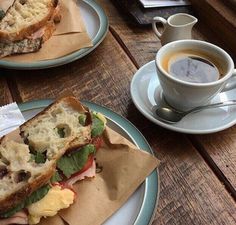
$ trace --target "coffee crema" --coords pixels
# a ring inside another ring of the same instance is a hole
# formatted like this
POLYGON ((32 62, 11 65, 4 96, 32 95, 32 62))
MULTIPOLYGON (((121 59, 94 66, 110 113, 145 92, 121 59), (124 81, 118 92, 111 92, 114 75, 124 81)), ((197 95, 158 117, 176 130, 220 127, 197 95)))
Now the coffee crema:
POLYGON ((196 83, 207 83, 216 81, 222 78, 223 74, 224 74, 223 70, 219 65, 217 59, 204 53, 192 50, 180 50, 182 51, 172 53, 163 58, 162 65, 164 69, 167 73, 176 78, 187 82, 196 83))

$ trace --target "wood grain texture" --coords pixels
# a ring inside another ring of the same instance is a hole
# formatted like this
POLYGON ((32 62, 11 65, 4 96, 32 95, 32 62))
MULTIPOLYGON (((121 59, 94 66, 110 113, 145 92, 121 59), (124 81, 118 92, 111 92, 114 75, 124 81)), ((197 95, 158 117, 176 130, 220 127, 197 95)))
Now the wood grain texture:
POLYGON ((196 224, 236 224, 236 204, 226 191, 223 185, 212 172, 201 157, 183 135, 175 133, 170 133, 166 131, 157 132, 153 129, 146 128, 142 131, 151 145, 156 151, 157 156, 161 159, 160 173, 161 185, 160 199, 156 215, 152 225, 166 225, 179 224, 183 225, 196 224))
POLYGON ((0 70, 0 76, 1 74, 0 81, 0 106, 2 106, 6 104, 11 103, 13 101, 8 85, 6 80, 3 76, 5 75, 5 70, 1 69, 3 70, 0 70))
POLYGON ((227 178, 232 186, 236 191, 236 177, 235 173, 236 169, 236 126, 233 126, 233 127, 221 132, 219 132, 215 134, 205 135, 201 135, 195 136, 196 140, 198 140, 207 151, 215 162, 217 162, 217 165, 223 173, 223 174, 227 176, 227 178))
MULTIPOLYGON (((214 134, 204 135, 195 135, 195 140, 203 147, 213 160, 224 175, 230 184, 230 188, 234 188, 234 197, 236 192, 236 173, 235 175, 236 167, 236 149, 235 151, 236 141, 235 137, 236 129, 236 125, 223 131, 214 134)), ((204 40, 211 42, 221 47, 226 50, 227 49, 235 63, 236 61, 236 54, 235 48, 231 45, 229 49, 224 39, 226 35, 219 35, 219 31, 217 28, 218 35, 214 32, 208 32, 210 27, 203 23, 204 17, 202 17, 196 27, 194 28, 193 37, 197 39, 204 40)), ((212 7, 219 12, 218 16, 221 12, 224 16, 224 18, 229 23, 234 21, 234 25, 236 26, 236 20, 232 18, 234 17, 236 18, 234 13, 227 14, 227 7, 225 4, 223 8, 218 8, 223 2, 215 1, 206 1, 205 3, 210 5, 206 6, 205 11, 207 7, 212 7)), ((209 14, 207 15, 216 19, 208 22, 218 21, 218 17, 209 14)), ((225 30, 226 31, 221 32, 225 34, 229 32, 225 30)), ((194 0, 195 4, 199 4, 200 3, 194 0)))
POLYGON ((123 13, 117 10, 113 5, 109 3, 109 0, 99 0, 98 2, 102 5, 105 10, 107 15, 109 18, 109 23, 113 34, 120 38, 120 44, 124 43, 123 44, 128 50, 135 59, 138 65, 140 66, 154 59, 156 53, 161 46, 161 44, 159 40, 151 29, 151 26, 139 27, 137 25, 130 17, 123 13))

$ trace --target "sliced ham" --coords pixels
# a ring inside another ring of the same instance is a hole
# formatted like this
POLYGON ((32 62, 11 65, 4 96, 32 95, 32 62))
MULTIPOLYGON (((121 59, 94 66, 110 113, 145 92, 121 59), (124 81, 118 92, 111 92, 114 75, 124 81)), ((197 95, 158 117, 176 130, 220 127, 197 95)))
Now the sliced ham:
POLYGON ((0 225, 4 225, 19 224, 28 224, 28 218, 27 214, 23 211, 19 211, 21 212, 18 212, 13 216, 9 218, 5 219, 0 219, 0 225))
POLYGON ((34 39, 32 40, 39 38, 43 37, 43 36, 45 32, 45 27, 43 27, 41 28, 29 36, 27 37, 30 39, 34 39))
POLYGON ((81 180, 85 179, 86 177, 89 178, 95 177, 96 173, 96 165, 95 160, 94 160, 91 167, 87 170, 80 174, 66 181, 66 184, 69 186, 71 186, 78 181, 81 180))

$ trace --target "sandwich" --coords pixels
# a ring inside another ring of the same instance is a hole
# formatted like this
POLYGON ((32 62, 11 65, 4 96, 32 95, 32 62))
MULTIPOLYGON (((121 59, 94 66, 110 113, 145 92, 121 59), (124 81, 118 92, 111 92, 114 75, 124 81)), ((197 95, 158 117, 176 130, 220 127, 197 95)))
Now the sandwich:
POLYGON ((13 4, 9 8, 6 12, 1 11, 0 16, 0 58, 10 55, 17 54, 35 52, 39 50, 44 42, 50 38, 55 30, 55 24, 59 22, 61 18, 60 11, 59 0, 14 0, 13 4))
POLYGON ((56 215, 58 211, 64 208, 68 208, 75 200, 76 195, 73 189, 73 184, 88 177, 94 177, 96 171, 95 154, 101 145, 102 141, 102 134, 105 128, 106 120, 104 116, 99 113, 91 112, 73 97, 66 97, 56 101, 36 116, 20 126, 20 141, 13 140, 8 136, 1 137, 0 146, 0 225, 17 224, 35 224, 39 223, 42 217, 52 216, 56 215))

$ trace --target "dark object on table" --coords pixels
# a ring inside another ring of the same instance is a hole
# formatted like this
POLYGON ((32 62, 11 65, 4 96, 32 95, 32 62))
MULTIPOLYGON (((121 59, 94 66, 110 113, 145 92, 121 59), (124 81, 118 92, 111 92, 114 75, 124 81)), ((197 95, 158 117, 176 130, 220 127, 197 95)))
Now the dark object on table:
POLYGON ((182 13, 180 12, 186 13, 190 13, 191 15, 192 9, 191 11, 191 6, 179 6, 169 7, 149 8, 144 8, 141 3, 137 0, 112 0, 112 1, 119 9, 133 17, 137 23, 138 22, 141 25, 146 25, 151 24, 152 20, 152 18, 156 16, 160 16, 166 18, 167 18, 171 15, 177 13, 182 13))

